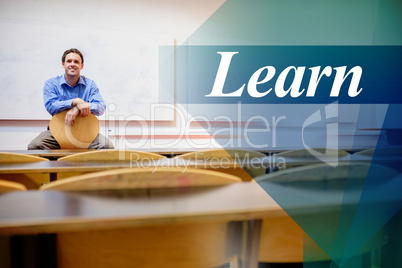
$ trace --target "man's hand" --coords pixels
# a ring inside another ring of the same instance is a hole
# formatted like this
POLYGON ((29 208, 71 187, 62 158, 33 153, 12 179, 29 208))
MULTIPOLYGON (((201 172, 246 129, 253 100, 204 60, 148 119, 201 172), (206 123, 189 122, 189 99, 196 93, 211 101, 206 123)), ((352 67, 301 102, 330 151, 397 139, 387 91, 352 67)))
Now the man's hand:
POLYGON ((86 117, 91 113, 90 109, 90 105, 86 102, 79 98, 77 98, 73 100, 72 105, 77 107, 79 109, 79 113, 80 111, 82 117, 86 117))
POLYGON ((75 121, 76 118, 80 111, 79 110, 77 107, 78 106, 75 106, 67 112, 65 118, 65 125, 67 125, 71 127, 74 125, 75 121))

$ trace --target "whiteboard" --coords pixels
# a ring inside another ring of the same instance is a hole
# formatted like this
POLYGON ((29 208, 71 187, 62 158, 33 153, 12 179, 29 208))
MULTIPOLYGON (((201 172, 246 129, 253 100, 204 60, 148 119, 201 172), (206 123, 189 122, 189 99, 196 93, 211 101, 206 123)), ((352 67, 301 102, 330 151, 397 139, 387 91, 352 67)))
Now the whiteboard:
MULTIPOLYGON (((125 28, 119 29, 96 27, 85 27, 79 28, 66 25, 57 25, 38 23, 15 23, 2 21, 0 25, 0 33, 2 40, 0 44, 0 81, 1 85, 0 98, 0 119, 17 119, 42 120, 52 118, 44 108, 43 97, 43 85, 47 79, 64 74, 61 64, 61 57, 64 51, 74 47, 79 49, 84 55, 84 67, 81 74, 95 81, 108 108, 113 107, 114 118, 124 119, 133 115, 145 120, 170 120, 174 118, 173 113, 160 113, 157 118, 152 118, 151 105, 161 102, 166 103, 174 103, 174 93, 164 95, 164 99, 160 100, 158 80, 158 48, 162 45, 174 46, 174 35, 163 33, 142 32, 125 28)), ((169 86, 170 90, 174 90, 174 86, 169 86)))

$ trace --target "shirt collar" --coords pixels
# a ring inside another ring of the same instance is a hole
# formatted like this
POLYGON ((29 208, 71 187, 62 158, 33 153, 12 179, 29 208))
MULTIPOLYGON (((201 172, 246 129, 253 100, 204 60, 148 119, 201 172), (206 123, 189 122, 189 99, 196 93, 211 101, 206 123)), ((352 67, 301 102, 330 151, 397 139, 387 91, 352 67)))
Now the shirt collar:
MULTIPOLYGON (((70 85, 66 82, 65 77, 65 75, 63 75, 65 74, 61 75, 60 84, 59 82, 60 86, 63 84, 70 85)), ((78 81, 77 85, 79 84, 86 85, 85 81, 84 76, 79 75, 81 76, 80 77, 78 81)))

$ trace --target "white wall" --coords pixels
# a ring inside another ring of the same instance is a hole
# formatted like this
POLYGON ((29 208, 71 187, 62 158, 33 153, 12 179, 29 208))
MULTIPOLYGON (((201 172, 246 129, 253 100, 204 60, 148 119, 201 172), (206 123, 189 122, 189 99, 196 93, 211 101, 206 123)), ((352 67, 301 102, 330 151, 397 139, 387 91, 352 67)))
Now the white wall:
MULTIPOLYGON (((147 62, 147 54, 156 52, 148 46, 156 40, 162 44, 175 40, 176 44, 204 44, 206 40, 216 44, 205 31, 200 31, 202 35, 191 35, 226 1, 222 0, 88 0, 56 1, 52 0, 24 1, 20 0, 8 1, 0 0, 0 35, 2 39, 0 46, 0 80, 2 87, 0 93, 0 150, 23 150, 38 133, 46 129, 50 117, 43 108, 42 91, 43 82, 50 77, 62 74, 60 58, 63 51, 71 47, 83 48, 85 59, 85 66, 83 73, 97 82, 108 105, 107 115, 101 118, 101 132, 115 139, 119 148, 128 147, 150 148, 154 146, 176 149, 194 147, 204 148, 220 147, 216 141, 206 138, 206 133, 202 127, 190 126, 191 117, 200 113, 208 118, 211 107, 202 107, 198 110, 191 107, 183 107, 191 114, 184 113, 184 120, 179 120, 177 112, 171 109, 152 117, 152 110, 149 105, 159 101, 170 103, 171 99, 159 99, 158 89, 148 84, 154 80, 141 77, 144 73, 157 71, 155 61, 147 62), (129 81, 131 86, 127 87, 119 80, 131 78, 131 73, 134 78, 129 81), (132 104, 133 110, 123 111, 132 104), (138 143, 138 137, 144 137, 144 141, 138 143), (129 101, 120 106, 119 101, 129 101), (192 135, 182 135, 183 131, 192 135), (121 135, 130 135, 122 138, 121 135)), ((234 147, 251 147, 247 140, 254 144, 265 144, 274 150, 292 149, 301 147, 301 132, 299 124, 319 107, 311 107, 307 109, 299 109, 299 114, 286 113, 281 106, 261 107, 245 108, 241 120, 245 122, 256 114, 266 117, 270 122, 273 115, 286 115, 287 119, 280 122, 274 149, 273 132, 267 132, 261 123, 249 128, 250 132, 245 134, 244 127, 233 127, 237 142, 232 143, 234 147)), ((340 110, 339 133, 340 148, 365 148, 375 146, 379 133, 375 131, 360 131, 356 123, 357 112, 344 107, 340 110)), ((309 144, 313 147, 326 146, 325 123, 308 129, 309 144)), ((212 130, 215 137, 225 143, 228 133, 215 125, 212 130)), ((245 40, 234 31, 226 37, 218 34, 218 38, 245 40)), ((381 120, 382 115, 374 114, 367 119, 373 127, 373 120, 381 120)), ((272 5, 271 13, 277 8, 288 8, 279 3, 272 5)), ((284 44, 281 40, 271 39, 271 43, 284 44)), ((226 19, 237 20, 233 16, 226 19)), ((237 23, 242 23, 240 17, 237 23)), ((284 35, 283 31, 276 31, 284 35)))
MULTIPOLYGON (((170 121, 169 128, 175 129, 174 116, 172 111, 157 114, 156 118, 152 117, 150 105, 158 102, 173 103, 173 92, 169 95, 160 96, 158 88, 158 45, 182 44, 225 0, 132 0, 100 1, 96 0, 52 1, 47 0, 31 1, 16 0, 12 1, 0 0, 0 35, 2 39, 0 46, 0 81, 2 85, 0 93, 0 149, 26 149, 26 145, 41 131, 46 129, 50 116, 44 108, 42 96, 43 82, 49 78, 63 73, 60 57, 64 50, 75 46, 84 53, 85 63, 83 74, 95 80, 99 87, 107 105, 110 117, 127 119, 134 115, 146 120, 170 121)), ((130 133, 140 132, 134 126, 125 128, 130 133)), ((116 132, 116 129, 102 128, 105 134, 116 132)), ((103 116, 101 120, 110 119, 103 116)))

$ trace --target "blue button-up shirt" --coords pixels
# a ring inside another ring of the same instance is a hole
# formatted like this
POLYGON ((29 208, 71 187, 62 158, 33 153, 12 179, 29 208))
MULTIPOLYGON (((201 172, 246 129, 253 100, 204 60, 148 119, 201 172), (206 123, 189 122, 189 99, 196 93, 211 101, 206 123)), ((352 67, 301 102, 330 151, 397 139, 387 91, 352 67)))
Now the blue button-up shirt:
POLYGON ((80 76, 78 83, 73 87, 72 87, 66 82, 64 74, 63 75, 52 78, 46 81, 43 90, 43 95, 45 107, 46 109, 52 116, 62 111, 72 108, 72 103, 75 98, 80 98, 89 104, 91 112, 95 115, 102 115, 105 109, 105 105, 98 88, 94 81, 83 76, 80 76))

